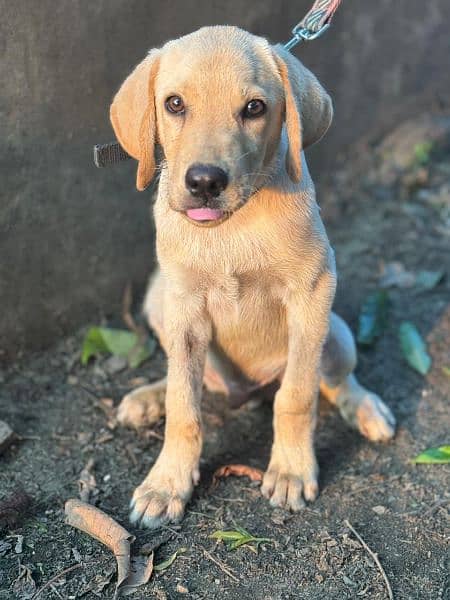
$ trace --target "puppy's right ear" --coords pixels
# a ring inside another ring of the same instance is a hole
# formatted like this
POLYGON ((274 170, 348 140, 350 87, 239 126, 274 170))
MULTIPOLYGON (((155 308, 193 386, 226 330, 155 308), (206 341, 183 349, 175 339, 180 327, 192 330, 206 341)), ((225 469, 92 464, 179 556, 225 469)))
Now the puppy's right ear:
POLYGON ((156 117, 154 91, 155 79, 158 73, 160 54, 160 50, 152 50, 149 54, 134 70, 126 79, 115 96, 110 109, 110 118, 117 138, 123 148, 134 158, 138 160, 136 187, 140 191, 144 190, 150 183, 155 173, 155 157, 156 117))

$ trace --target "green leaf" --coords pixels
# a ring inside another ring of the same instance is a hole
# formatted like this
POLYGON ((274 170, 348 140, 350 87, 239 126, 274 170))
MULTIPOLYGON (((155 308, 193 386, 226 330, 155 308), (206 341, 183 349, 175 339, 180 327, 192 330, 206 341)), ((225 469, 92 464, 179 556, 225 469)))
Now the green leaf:
POLYGON ((447 376, 450 377, 450 367, 444 366, 442 368, 443 373, 447 376))
POLYGON ((429 141, 425 141, 414 146, 414 157, 416 165, 426 165, 430 160, 431 153, 433 149, 433 142, 429 141))
POLYGON ((145 360, 151 356, 155 348, 155 340, 149 339, 147 343, 142 344, 135 333, 125 330, 116 329, 101 327, 91 327, 87 333, 84 340, 82 349, 81 360, 82 364, 86 365, 90 358, 99 354, 108 353, 127 358, 131 368, 135 368, 145 360))
POLYGON ((357 336, 357 340, 359 344, 368 346, 372 345, 381 334, 385 327, 387 319, 388 297, 386 290, 380 290, 367 297, 362 306, 360 311, 357 336))
POLYGON ((239 540, 243 537, 241 532, 237 531, 231 531, 217 530, 212 535, 211 533, 210 538, 219 540, 220 541, 228 542, 230 541, 239 540))
POLYGON ((132 349, 128 355, 128 362, 129 366, 133 369, 138 367, 142 363, 153 355, 156 347, 156 342, 153 338, 149 337, 144 344, 140 344, 132 349))
POLYGON ((450 463, 450 445, 445 445, 435 448, 431 448, 426 450, 413 459, 413 463, 418 464, 445 464, 450 463))
MULTIPOLYGON (((268 538, 256 537, 251 534, 242 528, 236 526, 236 530, 225 531, 221 530, 216 531, 209 537, 222 541, 226 544, 228 550, 234 550, 243 545, 250 544, 255 544, 258 550, 260 543, 273 543, 273 540, 268 538)), ((249 548, 255 550, 250 545, 249 548)))
POLYGON ((399 333, 401 347, 404 357, 410 366, 424 376, 428 372, 431 366, 431 359, 427 352, 426 345, 414 324, 410 322, 402 322, 400 326, 399 333))
POLYGON ((177 550, 167 559, 156 565, 154 565, 154 570, 157 571, 161 571, 165 570, 171 566, 175 561, 178 555, 187 551, 187 548, 182 547, 177 550))
POLYGON ((444 278, 445 272, 441 270, 437 271, 432 271, 422 270, 417 273, 415 282, 417 286, 418 286, 425 290, 431 290, 444 278))

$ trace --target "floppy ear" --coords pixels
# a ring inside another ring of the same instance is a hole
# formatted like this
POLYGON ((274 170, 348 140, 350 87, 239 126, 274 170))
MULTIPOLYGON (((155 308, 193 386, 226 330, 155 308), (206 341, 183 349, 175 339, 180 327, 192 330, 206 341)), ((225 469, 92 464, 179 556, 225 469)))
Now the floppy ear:
POLYGON ((126 79, 115 96, 110 109, 110 118, 117 138, 121 145, 131 156, 139 161, 137 173, 136 187, 140 191, 144 190, 150 183, 155 173, 155 158, 154 154, 156 133, 156 118, 154 94, 154 85, 159 66, 160 50, 152 50, 149 54, 134 70, 126 79))
POLYGON ((321 139, 331 124, 333 113, 332 101, 315 76, 297 59, 280 44, 274 47, 274 55, 283 84, 285 97, 285 119, 289 146, 286 157, 286 166, 288 174, 295 183, 301 179, 301 151, 321 139))

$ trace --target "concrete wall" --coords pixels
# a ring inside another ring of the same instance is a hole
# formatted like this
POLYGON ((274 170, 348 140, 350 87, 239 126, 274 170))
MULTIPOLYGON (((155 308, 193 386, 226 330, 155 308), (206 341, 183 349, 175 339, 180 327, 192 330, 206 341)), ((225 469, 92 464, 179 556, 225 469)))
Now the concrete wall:
MULTIPOLYGON (((142 287, 152 262, 152 233, 147 211, 151 194, 134 192, 134 165, 130 163, 100 171, 91 164, 92 144, 113 139, 107 115, 111 97, 132 67, 153 46, 207 24, 235 24, 279 42, 288 38, 290 29, 308 9, 310 1, 261 0, 257 2, 202 0, 97 0, 93 3, 86 0, 0 0, 0 129, 1 135, 0 158, 0 347, 4 355, 22 349, 40 348, 82 323, 96 322, 101 314, 117 313, 124 284, 130 280, 142 287)), ((379 0, 372 2, 345 0, 335 19, 332 29, 321 40, 299 48, 296 53, 315 71, 335 98, 336 119, 326 141, 311 151, 315 176, 334 167, 336 156, 363 135, 379 136, 398 120, 449 102, 450 80, 450 3, 446 0, 379 0)))

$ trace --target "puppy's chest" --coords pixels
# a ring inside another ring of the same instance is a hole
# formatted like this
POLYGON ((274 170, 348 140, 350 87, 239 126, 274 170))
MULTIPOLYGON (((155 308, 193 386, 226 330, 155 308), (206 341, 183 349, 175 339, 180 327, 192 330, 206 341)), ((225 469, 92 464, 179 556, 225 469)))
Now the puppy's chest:
POLYGON ((207 294, 207 309, 213 323, 217 329, 240 327, 245 327, 254 321, 260 319, 262 313, 277 311, 281 309, 282 285, 267 273, 258 271, 235 274, 226 274, 216 279, 210 287, 207 294))

